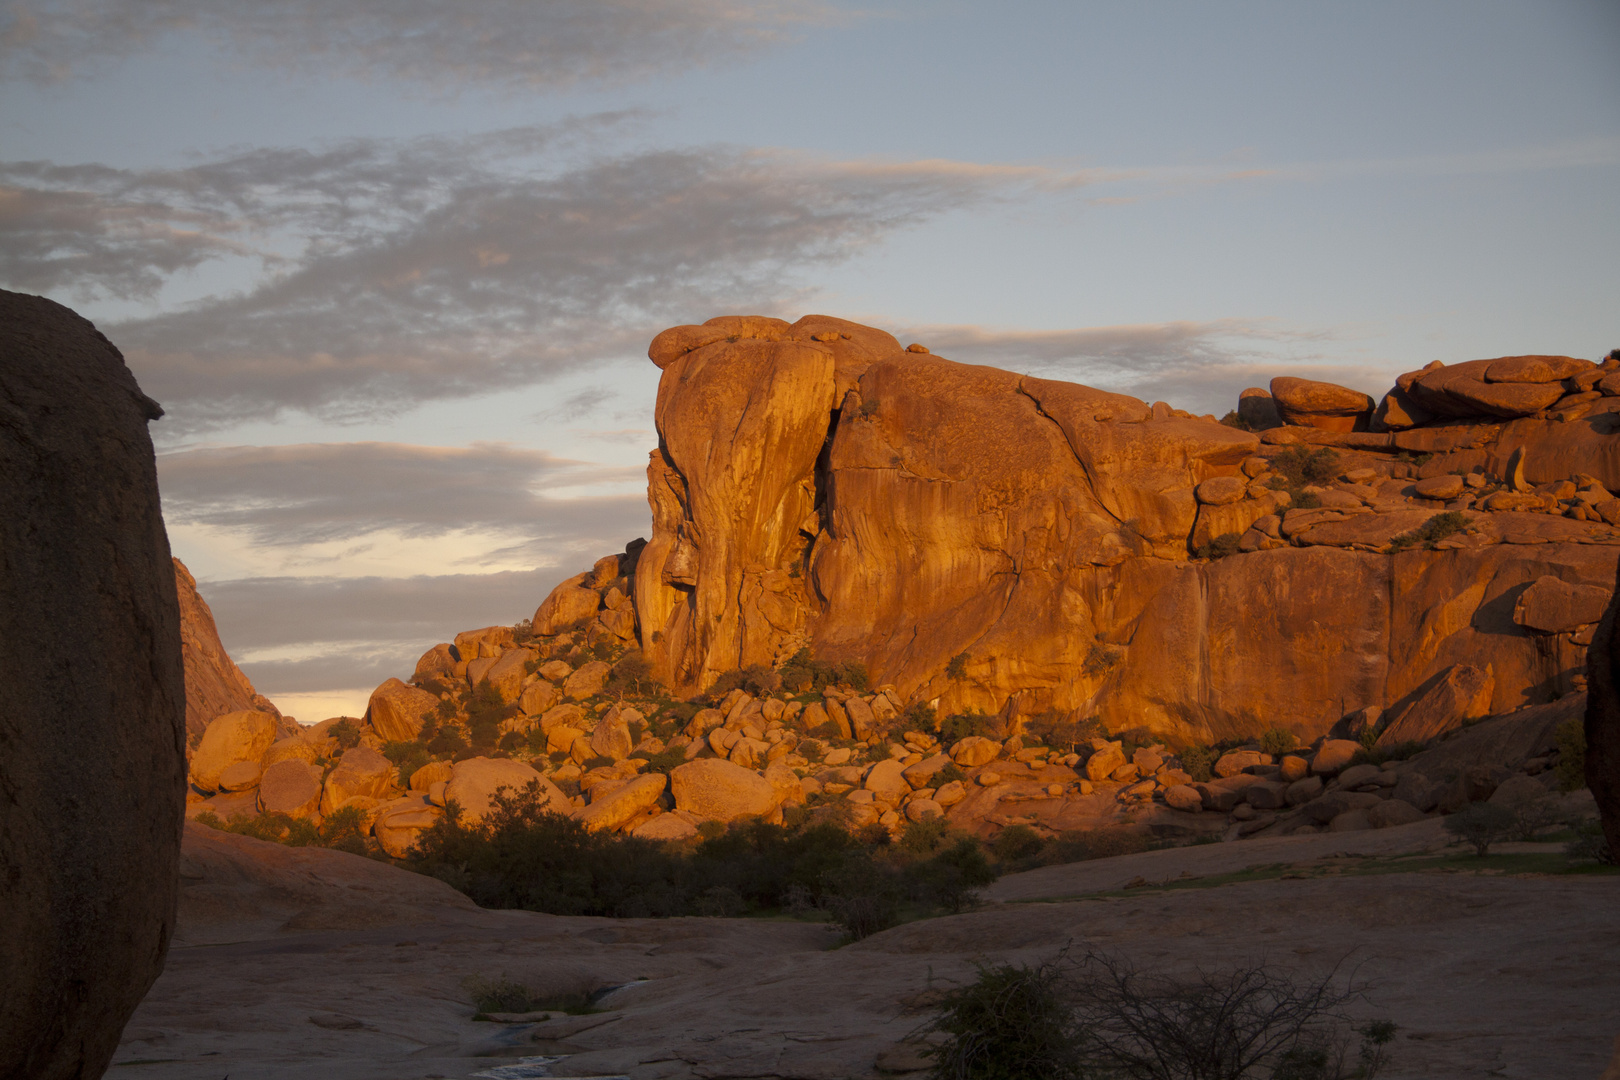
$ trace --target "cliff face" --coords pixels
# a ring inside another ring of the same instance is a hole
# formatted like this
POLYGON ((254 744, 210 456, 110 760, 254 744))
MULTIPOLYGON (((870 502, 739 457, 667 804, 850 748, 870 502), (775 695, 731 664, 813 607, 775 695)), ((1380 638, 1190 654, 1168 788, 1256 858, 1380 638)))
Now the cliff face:
POLYGON ((1459 663, 1490 669, 1492 711, 1505 711, 1573 688, 1592 626, 1573 615, 1527 617, 1523 596, 1532 588, 1611 586, 1619 549, 1620 381, 1603 366, 1568 358, 1512 358, 1412 373, 1376 407, 1368 396, 1308 380, 1278 380, 1277 395, 1245 391, 1244 416, 1269 413, 1271 428, 1255 434, 1121 395, 938 358, 869 327, 814 315, 796 322, 737 316, 665 331, 648 352, 662 370, 656 417, 661 442, 648 467, 654 532, 637 565, 633 595, 643 652, 671 685, 692 691, 735 667, 777 663, 807 644, 820 658, 864 660, 876 683, 893 683, 904 698, 1016 717, 1051 710, 1100 718, 1110 730, 1144 727, 1168 737, 1209 740, 1281 726, 1312 738, 1362 706, 1403 707, 1459 663), (1278 478, 1325 448, 1333 476, 1288 492, 1278 478), (1410 538, 1434 516, 1453 509, 1464 521, 1454 535, 1410 538), (1189 552, 1223 536, 1229 557, 1196 560, 1189 552))
POLYGON ((179 559, 172 559, 179 603, 186 700, 186 732, 188 737, 201 734, 211 720, 223 714, 246 710, 254 710, 279 716, 279 709, 257 692, 222 646, 210 608, 197 591, 195 579, 179 559))

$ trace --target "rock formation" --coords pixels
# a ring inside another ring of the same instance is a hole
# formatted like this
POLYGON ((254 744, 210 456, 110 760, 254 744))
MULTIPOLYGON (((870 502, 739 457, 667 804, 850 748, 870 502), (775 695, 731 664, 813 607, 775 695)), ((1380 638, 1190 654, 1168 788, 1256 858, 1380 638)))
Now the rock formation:
POLYGON ((248 710, 280 715, 274 704, 258 693, 228 654, 219 638, 211 610, 197 590, 195 579, 178 558, 173 563, 179 602, 186 695, 186 732, 189 739, 200 737, 212 719, 223 714, 248 710))
MULTIPOLYGON (((858 324, 815 315, 796 322, 732 316, 664 332, 648 351, 662 373, 656 415, 661 442, 648 467, 654 533, 633 566, 634 613, 642 651, 669 684, 690 693, 729 669, 778 664, 806 645, 821 659, 860 661, 907 700, 1002 714, 1009 732, 1021 717, 1053 710, 1186 742, 1242 737, 1276 725, 1313 739, 1356 710, 1376 705, 1396 721, 1458 663, 1491 668, 1489 711, 1503 712, 1573 688, 1590 622, 1546 626, 1514 609, 1526 586, 1548 578, 1580 593, 1606 596, 1620 550, 1620 398, 1602 389, 1616 362, 1521 356, 1427 369, 1402 378, 1379 405, 1357 391, 1302 379, 1276 379, 1273 394, 1247 390, 1248 414, 1276 425, 1258 434, 1117 394, 950 361, 858 324), (1450 535, 1423 535, 1428 521, 1449 509, 1461 516, 1450 535), (1297 482, 1301 459, 1329 460, 1329 474, 1297 482), (1226 559, 1189 558, 1224 539, 1226 559)), ((581 577, 562 586, 535 616, 543 633, 590 619, 600 606, 581 577)), ((1533 605, 1534 610, 1584 611, 1585 603, 1533 605)))
POLYGON ((1620 853, 1620 635, 1615 627, 1620 615, 1620 580, 1595 634, 1589 652, 1587 671, 1589 690, 1584 725, 1587 747, 1586 782, 1596 798, 1610 852, 1620 853))
POLYGON ((153 451, 146 424, 162 411, 141 393, 118 351, 86 321, 64 307, 38 297, 0 291, 0 466, 7 498, 0 545, 0 770, 0 984, 0 1075, 38 1078, 98 1077, 106 1069, 127 1020, 162 968, 174 925, 183 805, 185 697, 176 581, 160 511, 153 451))

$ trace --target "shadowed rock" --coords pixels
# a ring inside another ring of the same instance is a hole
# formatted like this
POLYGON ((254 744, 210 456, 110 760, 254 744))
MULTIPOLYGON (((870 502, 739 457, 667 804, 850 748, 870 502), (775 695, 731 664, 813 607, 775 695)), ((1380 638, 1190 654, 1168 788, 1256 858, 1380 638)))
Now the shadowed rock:
POLYGON ((5 477, 6 511, 0 525, 0 813, 0 1075, 46 1080, 101 1076, 129 1017, 163 966, 174 925, 186 766, 184 758, 185 693, 176 580, 161 516, 153 452, 146 425, 162 413, 140 390, 117 350, 85 319, 43 298, 0 291, 0 474, 5 477))
POLYGON ((1616 635, 1616 623, 1620 616, 1620 590, 1611 600, 1594 637, 1587 659, 1588 694, 1585 717, 1585 732, 1587 744, 1586 781, 1597 802, 1610 851, 1620 852, 1620 635, 1616 635))

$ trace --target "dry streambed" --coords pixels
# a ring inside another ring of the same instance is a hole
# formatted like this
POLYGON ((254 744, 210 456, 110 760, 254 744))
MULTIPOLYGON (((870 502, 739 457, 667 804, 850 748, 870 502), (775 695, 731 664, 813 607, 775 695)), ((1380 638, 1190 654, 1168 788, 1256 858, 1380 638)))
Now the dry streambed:
POLYGON ((824 925, 790 921, 685 919, 620 921, 479 910, 439 883, 339 852, 286 848, 204 830, 189 829, 181 934, 164 974, 129 1026, 110 1077, 209 1080, 471 1077, 546 1056, 555 1075, 623 1075, 638 1078, 865 1077, 917 1063, 906 1042, 928 1018, 929 989, 970 976, 975 959, 1036 961, 1071 943, 1119 952, 1143 968, 1183 971, 1259 959, 1305 976, 1338 967, 1366 986, 1366 1016, 1393 1018, 1401 1025, 1391 1077, 1596 1077, 1620 1030, 1620 875, 1526 875, 1535 846, 1517 846, 1476 873, 1446 843, 1437 821, 1370 833, 1287 837, 1150 852, 1011 875, 990 889, 991 904, 970 914, 911 923, 842 949, 824 925), (513 1024, 473 1021, 466 977, 515 979, 546 993, 615 985, 594 1015, 513 1024))

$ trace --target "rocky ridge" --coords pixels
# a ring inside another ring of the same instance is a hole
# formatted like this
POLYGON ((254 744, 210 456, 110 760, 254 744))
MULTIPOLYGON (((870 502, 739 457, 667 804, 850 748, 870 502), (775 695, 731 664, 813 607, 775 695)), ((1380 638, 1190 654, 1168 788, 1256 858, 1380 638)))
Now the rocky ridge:
MULTIPOLYGON (((1378 401, 1345 388, 1289 377, 1247 392, 1225 422, 1082 387, 952 363, 868 327, 816 315, 796 322, 729 317, 660 334, 648 353, 663 371, 657 413, 661 444, 648 469, 654 533, 558 585, 526 624, 469 631, 426 651, 409 682, 391 678, 373 694, 366 715, 292 731, 243 713, 207 736, 192 765, 193 813, 279 812, 313 821, 352 806, 390 854, 402 855, 452 800, 477 819, 498 788, 534 785, 544 803, 599 828, 676 841, 705 822, 780 815, 796 806, 891 830, 938 816, 980 833, 1020 823, 1051 833, 1128 822, 1166 832, 1267 833, 1390 826, 1445 809, 1460 766, 1429 779, 1400 759, 1490 715, 1538 725, 1536 706, 1583 690, 1583 655, 1609 597, 1620 547, 1618 360, 1522 357, 1414 372, 1378 401), (1236 747, 1198 781, 1178 754, 1209 742, 1236 747)), ((1531 745, 1469 791, 1482 800, 1514 771, 1547 788, 1557 725, 1540 724, 1531 745)))

